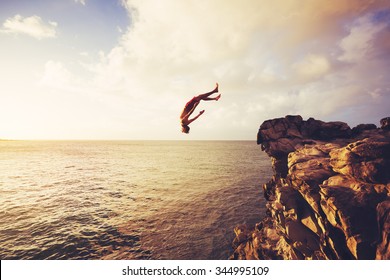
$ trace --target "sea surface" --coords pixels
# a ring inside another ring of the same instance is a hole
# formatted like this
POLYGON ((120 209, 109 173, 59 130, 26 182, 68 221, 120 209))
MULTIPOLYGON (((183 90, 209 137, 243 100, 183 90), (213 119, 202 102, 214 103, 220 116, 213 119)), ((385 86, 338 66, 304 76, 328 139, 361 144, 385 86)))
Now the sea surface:
POLYGON ((231 244, 234 238, 234 227, 239 224, 255 225, 265 214, 265 205, 261 187, 272 175, 270 160, 253 141, 13 141, 0 141, 0 259, 227 259, 232 252, 231 244))

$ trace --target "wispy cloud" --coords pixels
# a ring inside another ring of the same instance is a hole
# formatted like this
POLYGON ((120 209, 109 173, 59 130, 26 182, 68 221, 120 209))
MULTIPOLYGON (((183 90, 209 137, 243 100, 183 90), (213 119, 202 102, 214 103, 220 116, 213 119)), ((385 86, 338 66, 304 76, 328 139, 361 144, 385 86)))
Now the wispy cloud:
POLYGON ((348 35, 341 40, 340 45, 343 52, 339 58, 339 60, 347 62, 358 62, 363 59, 367 59, 370 58, 371 54, 376 51, 377 46, 372 43, 376 40, 378 35, 382 31, 387 27, 387 24, 383 22, 374 22, 372 14, 368 14, 355 20, 351 26, 348 35))
POLYGON ((86 4, 86 0, 74 0, 75 3, 78 3, 83 5, 84 7, 86 4))
MULTIPOLYGON (((81 109, 72 115, 74 120, 79 119, 85 121, 69 122, 65 113, 51 123, 60 121, 62 134, 78 136, 74 130, 87 131, 92 126, 96 128, 96 137, 110 138, 167 139, 252 139, 260 123, 266 119, 294 114, 326 120, 341 120, 353 125, 364 122, 377 123, 380 118, 388 115, 390 106, 390 81, 386 75, 390 70, 390 2, 379 0, 368 1, 342 0, 335 1, 285 0, 264 1, 252 0, 233 1, 217 0, 209 1, 187 0, 121 0, 131 19, 129 26, 123 28, 118 41, 112 42, 112 49, 99 52, 95 49, 80 48, 73 57, 68 53, 62 57, 52 53, 41 60, 40 68, 26 78, 42 72, 34 95, 25 86, 26 97, 44 96, 36 104, 41 107, 50 98, 54 108, 62 108, 65 101, 72 110, 76 103, 81 109), (205 114, 193 123, 193 133, 183 136, 180 131, 178 117, 183 105, 195 94, 211 90, 217 80, 220 84, 221 98, 218 103, 202 102, 198 110, 205 109, 205 114), (105 121, 95 121, 103 116, 105 121)), ((20 17, 7 20, 22 23, 27 19, 20 17)), ((39 18, 38 22, 55 30, 57 25, 46 24, 39 18)), ((11 33, 12 28, 3 26, 3 32, 11 33)), ((19 79, 19 71, 15 71, 15 80, 19 79)), ((85 36, 89 41, 94 42, 93 37, 85 36)), ((62 22, 65 31, 67 21, 62 22)), ((85 1, 75 1, 81 5, 85 1)), ((112 32, 117 33, 114 26, 112 32)))
POLYGON ((45 65, 45 70, 43 75, 40 81, 39 80, 39 85, 44 86, 46 86, 56 88, 60 88, 69 87, 71 83, 72 76, 70 72, 65 68, 61 62, 57 62, 49 60, 45 65))
POLYGON ((40 17, 36 15, 28 17, 24 17, 18 14, 13 17, 9 18, 3 23, 3 27, 0 31, 7 34, 22 34, 30 36, 39 39, 48 38, 52 38, 56 37, 56 33, 57 23, 50 21, 46 23, 40 17))
POLYGON ((242 114, 236 117, 244 119, 238 123, 250 123, 257 119, 282 116, 289 113, 328 119, 341 119, 352 123, 364 121, 370 114, 370 120, 374 120, 385 111, 385 106, 390 105, 390 83, 380 77, 389 71, 390 56, 384 55, 380 58, 374 54, 385 54, 390 44, 381 42, 390 29, 389 23, 375 16, 378 12, 382 13, 390 8, 390 4, 383 1, 373 1, 362 5, 358 1, 341 0, 336 3, 305 1, 273 1, 266 4, 260 1, 247 1, 239 2, 213 1, 206 4, 195 1, 143 1, 123 1, 134 21, 133 26, 123 36, 119 45, 103 58, 99 68, 100 80, 119 83, 130 93, 137 89, 134 94, 160 92, 160 96, 186 94, 182 88, 175 88, 180 80, 189 90, 202 88, 216 80, 220 81, 227 102, 239 102, 241 110, 254 113, 253 103, 269 102, 255 114, 242 114), (380 98, 383 104, 377 103, 380 98), (365 116, 360 113, 366 111, 365 116))
POLYGON ((314 78, 318 78, 324 76, 330 69, 330 64, 328 60, 325 56, 318 55, 308 54, 300 61, 294 64, 293 63, 293 68, 297 73, 303 77, 310 78, 308 79, 314 78))

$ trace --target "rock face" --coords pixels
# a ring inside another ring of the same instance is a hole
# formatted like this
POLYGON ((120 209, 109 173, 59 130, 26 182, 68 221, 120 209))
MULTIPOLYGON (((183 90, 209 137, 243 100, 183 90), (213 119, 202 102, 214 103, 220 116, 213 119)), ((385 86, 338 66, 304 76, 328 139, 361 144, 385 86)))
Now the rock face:
POLYGON ((285 117, 266 121, 261 125, 258 133, 257 142, 266 153, 270 156, 274 171, 274 177, 262 187, 267 201, 267 217, 252 229, 242 226, 235 228, 236 237, 233 244, 235 250, 232 259, 390 259, 390 132, 389 128, 390 118, 381 119, 381 129, 372 124, 362 124, 352 129, 344 122, 324 122, 311 118, 305 121, 299 116, 287 116, 285 117))

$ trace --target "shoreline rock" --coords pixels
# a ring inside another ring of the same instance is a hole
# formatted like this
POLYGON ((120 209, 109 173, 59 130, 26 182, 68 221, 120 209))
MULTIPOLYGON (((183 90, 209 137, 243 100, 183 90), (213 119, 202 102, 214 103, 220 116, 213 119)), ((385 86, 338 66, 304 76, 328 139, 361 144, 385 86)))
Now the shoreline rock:
POLYGON ((267 217, 251 229, 245 226, 239 226, 235 228, 236 237, 233 243, 234 252, 230 259, 390 259, 390 118, 382 118, 380 129, 372 124, 361 124, 351 129, 345 122, 325 122, 311 118, 305 121, 301 116, 287 116, 265 121, 260 127, 257 137, 257 142, 270 157, 274 171, 274 175, 269 182, 263 185, 263 192, 267 202, 267 217))

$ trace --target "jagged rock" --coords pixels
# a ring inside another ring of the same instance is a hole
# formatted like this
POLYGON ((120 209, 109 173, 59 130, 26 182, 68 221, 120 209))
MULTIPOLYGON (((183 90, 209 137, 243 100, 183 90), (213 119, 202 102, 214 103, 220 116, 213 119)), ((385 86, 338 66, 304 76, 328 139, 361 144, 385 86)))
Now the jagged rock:
POLYGON ((383 192, 379 193, 371 186, 367 184, 363 184, 357 181, 353 178, 349 178, 338 174, 338 178, 325 181, 321 188, 321 206, 328 220, 332 226, 340 229, 344 233, 347 246, 352 254, 357 259, 374 259, 376 248, 373 244, 379 237, 377 222, 376 206, 387 198, 387 193, 383 192))
POLYGON ((374 124, 360 124, 356 126, 357 127, 352 128, 352 133, 354 136, 360 134, 365 131, 369 130, 373 130, 377 129, 377 126, 374 124))
POLYGON ((237 231, 234 246, 235 252, 231 258, 240 259, 390 259, 390 128, 390 118, 381 119, 381 129, 372 124, 359 125, 351 130, 349 126, 342 122, 324 122, 311 118, 305 121, 299 116, 285 116, 287 117, 265 121, 260 127, 256 141, 271 158, 274 171, 274 177, 263 186, 264 195, 267 200, 267 217, 251 231, 237 231))
POLYGON ((319 241, 319 237, 315 234, 308 228, 298 221, 291 220, 286 223, 286 232, 289 239, 293 241, 292 245, 306 257, 311 257, 315 251, 320 250, 319 241), (300 247, 303 250, 299 250, 300 247))
POLYGON ((263 150, 272 158, 273 166, 275 173, 283 177, 287 176, 287 158, 288 154, 307 144, 315 145, 319 142, 314 140, 326 140, 338 138, 348 138, 351 134, 351 129, 346 123, 340 122, 324 122, 311 118, 305 122, 301 116, 287 116, 284 118, 279 118, 266 121, 261 125, 257 135, 257 143, 261 145, 261 149, 263 150))
POLYGON ((235 227, 234 231, 236 235, 236 237, 233 243, 236 246, 238 246, 248 240, 249 237, 251 232, 250 231, 246 225, 240 225, 235 227))
POLYGON ((302 131, 306 138, 309 138, 321 140, 331 140, 337 138, 348 138, 351 134, 351 129, 346 123, 342 122, 325 122, 313 119, 314 118, 310 118, 303 124, 302 131))
POLYGON ((339 148, 339 145, 335 144, 318 144, 316 145, 306 145, 302 148, 297 149, 296 151, 289 154, 288 159, 288 163, 289 175, 294 177, 295 179, 299 179, 305 181, 310 184, 317 184, 322 182, 326 178, 328 178, 334 174, 335 174, 330 165, 330 161, 329 152, 333 149, 339 148))
POLYGON ((367 139, 357 141, 350 144, 345 147, 339 149, 335 149, 330 152, 330 163, 334 171, 349 176, 356 178, 364 182, 373 183, 378 183, 382 182, 387 183, 390 179, 390 143, 389 139, 383 138, 365 138, 367 139))
POLYGON ((380 120, 381 128, 384 130, 389 130, 390 128, 390 117, 385 117, 387 118, 384 118, 380 120))
POLYGON ((377 220, 379 227, 379 232, 381 235, 379 239, 376 255, 376 259, 386 260, 390 260, 390 201, 386 200, 378 204, 377 209, 377 220))

